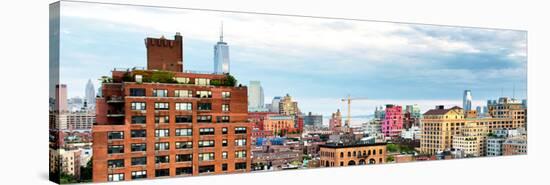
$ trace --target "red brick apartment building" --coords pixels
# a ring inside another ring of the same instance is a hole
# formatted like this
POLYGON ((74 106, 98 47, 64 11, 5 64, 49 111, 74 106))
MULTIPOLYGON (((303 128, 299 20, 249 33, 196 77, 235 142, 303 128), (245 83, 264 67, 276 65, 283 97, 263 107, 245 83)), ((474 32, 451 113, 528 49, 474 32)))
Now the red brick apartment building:
POLYGON ((96 182, 159 178, 166 177, 232 173, 250 171, 251 157, 250 149, 252 124, 247 121, 247 87, 234 85, 235 81, 229 74, 214 74, 183 71, 182 35, 176 34, 174 41, 163 38, 147 38, 145 42, 147 49, 147 69, 112 70, 112 77, 105 77, 102 86, 102 96, 96 99, 96 123, 93 127, 93 181, 96 182))

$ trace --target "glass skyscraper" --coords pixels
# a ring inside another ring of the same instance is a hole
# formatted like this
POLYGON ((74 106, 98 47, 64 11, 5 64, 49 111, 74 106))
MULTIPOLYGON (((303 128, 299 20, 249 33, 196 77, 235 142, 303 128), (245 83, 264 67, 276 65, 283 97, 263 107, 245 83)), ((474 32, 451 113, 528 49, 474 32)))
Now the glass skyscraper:
POLYGON ((463 108, 466 114, 466 112, 472 110, 472 97, 471 92, 470 90, 466 90, 464 91, 463 100, 463 108))
POLYGON ((230 72, 230 68, 229 66, 230 62, 229 57, 229 48, 226 42, 223 41, 223 23, 221 26, 220 39, 214 47, 214 73, 220 74, 223 73, 228 73, 230 72))
POLYGON ((95 89, 93 84, 91 80, 92 79, 89 79, 86 85, 85 94, 85 100, 87 104, 88 107, 95 107, 95 103, 96 98, 95 91, 97 89, 95 89))
POLYGON ((264 98, 263 89, 261 86, 260 81, 250 81, 250 83, 248 89, 248 106, 249 110, 251 110, 263 108, 264 104, 264 98))

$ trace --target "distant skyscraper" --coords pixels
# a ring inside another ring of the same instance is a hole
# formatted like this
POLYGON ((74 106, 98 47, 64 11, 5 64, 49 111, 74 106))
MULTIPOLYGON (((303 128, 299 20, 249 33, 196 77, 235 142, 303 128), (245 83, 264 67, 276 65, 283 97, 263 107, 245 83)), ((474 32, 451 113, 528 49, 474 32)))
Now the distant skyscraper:
POLYGON ((465 114, 468 111, 472 110, 472 97, 471 92, 470 90, 466 90, 464 91, 463 100, 463 107, 465 114))
POLYGON ((66 84, 58 84, 57 86, 56 84, 56 88, 55 95, 56 93, 55 102, 56 102, 55 106, 55 110, 56 110, 59 112, 64 112, 68 111, 68 105, 67 92, 67 88, 66 84))
POLYGON ((297 116, 298 115, 300 114, 300 111, 298 107, 298 102, 294 101, 292 101, 292 97, 288 94, 285 94, 287 95, 281 98, 279 105, 279 112, 280 114, 297 116))
POLYGON ((91 80, 92 79, 89 79, 86 85, 85 94, 85 98, 88 107, 94 107, 95 105, 95 89, 93 84, 91 80))
POLYGON ((483 109, 481 106, 477 106, 476 108, 477 116, 479 117, 483 117, 484 114, 483 109))
POLYGON ((226 42, 223 41, 223 23, 221 26, 220 39, 214 47, 214 72, 217 73, 229 73, 230 71, 229 48, 226 42))
POLYGON ((304 116, 304 126, 312 126, 317 128, 321 128, 322 126, 323 120, 322 115, 316 115, 311 113, 313 112, 309 112, 308 114, 304 116))
POLYGON ((273 98, 271 105, 271 107, 269 107, 270 112, 276 112, 278 113, 280 111, 279 106, 280 102, 282 98, 279 96, 277 96, 273 98))
POLYGON ((263 107, 264 103, 264 98, 263 89, 261 86, 260 81, 250 81, 250 84, 248 88, 248 106, 249 110, 254 109, 258 109, 263 107))

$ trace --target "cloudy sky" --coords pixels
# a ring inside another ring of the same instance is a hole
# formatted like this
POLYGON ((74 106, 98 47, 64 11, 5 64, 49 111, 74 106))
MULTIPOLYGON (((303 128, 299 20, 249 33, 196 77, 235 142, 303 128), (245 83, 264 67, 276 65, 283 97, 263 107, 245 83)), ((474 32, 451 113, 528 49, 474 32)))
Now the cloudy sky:
POLYGON ((296 99, 303 111, 327 115, 339 108, 344 110, 345 104, 339 100, 349 94, 353 97, 366 97, 370 100, 353 102, 352 115, 370 115, 375 106, 385 104, 419 104, 424 110, 439 104, 461 106, 462 90, 471 89, 474 99, 474 106, 481 105, 488 99, 495 99, 503 95, 524 99, 527 95, 527 32, 519 31, 410 24, 329 19, 174 9, 61 2, 61 82, 68 85, 69 97, 83 96, 87 79, 93 79, 97 88, 99 76, 108 75, 114 67, 127 68, 146 65, 146 54, 144 38, 164 36, 171 39, 177 31, 184 35, 184 68, 188 70, 213 71, 213 46, 219 38, 220 22, 224 23, 224 39, 230 47, 231 72, 241 84, 247 84, 251 80, 260 80, 268 103, 273 96, 282 96, 288 93, 296 99))

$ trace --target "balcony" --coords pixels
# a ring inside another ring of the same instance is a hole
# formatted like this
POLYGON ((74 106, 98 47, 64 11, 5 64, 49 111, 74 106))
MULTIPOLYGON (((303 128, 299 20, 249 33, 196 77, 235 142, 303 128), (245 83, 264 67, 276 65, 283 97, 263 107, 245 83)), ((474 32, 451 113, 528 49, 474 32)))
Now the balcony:
POLYGON ((125 115, 124 111, 108 111, 107 113, 107 117, 124 117, 125 115))
POLYGON ((122 97, 118 97, 112 96, 114 97, 111 97, 105 102, 110 103, 124 103, 124 98, 122 97))

